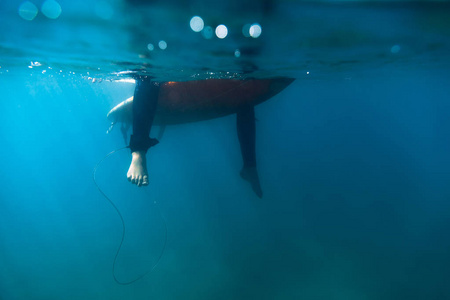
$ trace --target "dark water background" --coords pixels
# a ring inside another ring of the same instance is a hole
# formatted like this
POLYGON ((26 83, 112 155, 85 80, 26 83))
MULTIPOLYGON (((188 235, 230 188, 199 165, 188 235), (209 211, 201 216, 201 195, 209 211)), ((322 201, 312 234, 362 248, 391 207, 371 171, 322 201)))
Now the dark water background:
POLYGON ((22 20, 17 11, 22 1, 2 1, 0 19, 0 141, 0 299, 449 299, 450 257, 450 58, 450 5, 435 2, 355 3, 228 1, 216 5, 195 1, 157 1, 145 7, 135 3, 60 0, 62 13, 55 21, 39 13, 33 21, 22 20), (153 266, 164 241, 164 224, 158 212, 164 216, 168 231, 167 247, 161 260, 152 273, 128 287, 115 284, 111 272, 122 229, 118 216, 92 183, 92 169, 109 151, 124 146, 119 130, 106 135, 108 109, 133 94, 134 84, 115 80, 127 78, 129 72, 147 73, 164 80, 187 80, 195 78, 286 75, 298 78, 289 88, 257 108, 257 155, 264 198, 259 200, 239 177, 241 161, 233 116, 200 123, 168 127, 160 144, 149 152, 150 187, 138 190, 125 180, 130 155, 125 149, 107 158, 97 169, 97 182, 122 212, 128 229, 116 266, 116 276, 123 281, 132 280, 153 266), (228 24, 230 37, 207 40, 189 29, 189 19, 200 14, 208 25, 228 24), (242 37, 239 30, 246 22, 260 22, 263 34, 257 39, 242 37), (149 51, 146 44, 166 40, 168 49, 149 51), (242 50, 240 58, 233 55, 236 49, 242 50))

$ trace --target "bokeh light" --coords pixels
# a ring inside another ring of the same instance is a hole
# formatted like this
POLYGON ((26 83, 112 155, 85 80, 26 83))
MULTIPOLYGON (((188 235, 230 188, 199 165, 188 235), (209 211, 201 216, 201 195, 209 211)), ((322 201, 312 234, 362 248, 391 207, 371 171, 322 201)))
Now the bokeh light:
POLYGON ((399 45, 395 45, 391 47, 391 53, 395 54, 400 52, 401 48, 399 45))
POLYGON ((226 26, 222 24, 216 27, 215 33, 218 38, 223 39, 228 35, 228 30, 226 26))
POLYGON ((234 53, 235 57, 237 58, 241 56, 241 53, 239 49, 236 49, 234 53))
POLYGON ((250 36, 254 38, 258 38, 261 34, 262 33, 262 29, 260 25, 257 23, 255 23, 250 26, 249 31, 250 36))
POLYGON ((57 2, 53 0, 48 0, 44 2, 41 7, 41 12, 48 18, 53 19, 57 19, 60 15, 62 11, 61 7, 58 2, 57 2))
POLYGON ((161 50, 165 50, 167 48, 167 44, 164 40, 160 40, 162 41, 159 41, 158 45, 161 50))
POLYGON ((202 18, 198 16, 193 16, 190 21, 190 25, 191 29, 195 32, 199 32, 203 30, 204 26, 204 22, 202 18))
POLYGON ((38 8, 32 3, 28 1, 27 1, 23 3, 22 3, 19 8, 18 11, 19 15, 24 19, 30 21, 34 19, 38 13, 38 8))
POLYGON ((150 51, 153 51, 154 49, 154 45, 150 43, 147 45, 147 49, 150 51))

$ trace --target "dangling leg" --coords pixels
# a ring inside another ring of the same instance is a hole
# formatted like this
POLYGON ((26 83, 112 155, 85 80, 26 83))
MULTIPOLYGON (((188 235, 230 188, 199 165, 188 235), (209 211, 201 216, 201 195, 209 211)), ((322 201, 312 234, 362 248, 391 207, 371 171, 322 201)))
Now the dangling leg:
POLYGON ((151 81, 150 79, 138 79, 134 94, 133 105, 133 133, 130 138, 130 145, 129 145, 132 155, 132 160, 127 175, 127 179, 138 186, 148 185, 148 176, 146 160, 146 153, 149 148, 159 142, 155 139, 149 138, 149 135, 153 120, 156 110, 159 92, 159 84, 151 81))
POLYGON ((243 179, 247 181, 251 184, 253 190, 259 198, 262 198, 262 192, 257 171, 256 165, 255 142, 255 123, 254 106, 244 108, 237 113, 237 130, 243 161, 243 167, 240 174, 243 179))

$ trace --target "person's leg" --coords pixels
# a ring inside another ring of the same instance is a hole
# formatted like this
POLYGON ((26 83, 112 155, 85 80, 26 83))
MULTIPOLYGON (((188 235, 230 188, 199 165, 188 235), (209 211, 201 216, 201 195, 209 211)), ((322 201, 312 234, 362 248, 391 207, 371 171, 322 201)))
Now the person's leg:
POLYGON ((240 145, 243 162, 243 167, 241 171, 241 177, 249 182, 252 186, 253 191, 255 192, 258 197, 262 198, 262 192, 257 171, 256 164, 255 141, 255 133, 256 135, 254 108, 253 106, 249 107, 246 107, 240 110, 237 114, 237 132, 240 145))
POLYGON ((146 161, 146 153, 149 148, 159 142, 155 139, 151 139, 149 135, 156 110, 159 92, 159 84, 151 81, 150 79, 138 79, 135 90, 133 101, 133 133, 130 138, 130 145, 129 145, 132 155, 132 160, 127 175, 128 180, 137 185, 137 186, 148 185, 148 175, 146 161))

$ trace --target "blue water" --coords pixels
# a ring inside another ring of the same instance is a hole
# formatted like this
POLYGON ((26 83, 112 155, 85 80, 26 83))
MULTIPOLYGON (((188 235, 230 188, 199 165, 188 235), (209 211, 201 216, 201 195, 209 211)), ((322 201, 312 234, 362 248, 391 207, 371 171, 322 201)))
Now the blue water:
POLYGON ((55 20, 43 15, 42 1, 33 1, 40 13, 31 21, 21 18, 18 12, 22 1, 0 2, 0 109, 2 119, 0 157, 1 172, 0 209, 0 299, 449 299, 450 257, 450 6, 446 3, 295 2, 291 1, 229 1, 214 5, 200 1, 155 1, 150 7, 122 1, 58 1, 62 11, 55 20), (167 127, 160 144, 148 151, 150 186, 138 189, 125 180, 130 156, 124 149, 105 159, 96 170, 98 184, 120 210, 125 220, 126 236, 115 267, 115 275, 122 281, 131 281, 154 266, 163 245, 167 225, 167 245, 161 260, 151 273, 129 286, 118 285, 113 279, 112 266, 123 230, 117 213, 97 189, 91 177, 94 166, 109 152, 125 145, 118 129, 108 134, 107 111, 133 94, 134 84, 124 81, 132 73, 146 73, 162 80, 186 80, 205 78, 292 76, 298 80, 278 95, 257 107, 257 157, 264 197, 259 200, 239 175, 241 160, 233 116, 210 121, 167 127), (189 28, 189 19, 196 14, 202 16, 207 26, 228 25, 229 37, 207 39, 189 28), (263 32, 259 38, 243 38, 241 31, 243 24, 260 23, 263 32), (162 39, 168 44, 166 50, 158 47, 162 39))

